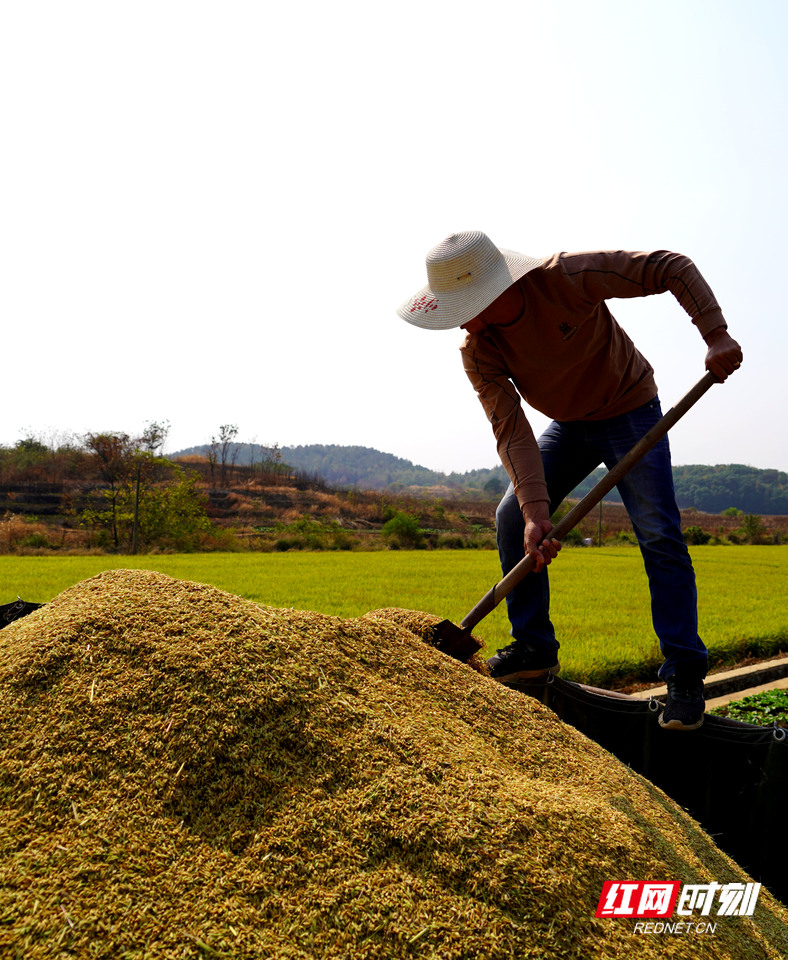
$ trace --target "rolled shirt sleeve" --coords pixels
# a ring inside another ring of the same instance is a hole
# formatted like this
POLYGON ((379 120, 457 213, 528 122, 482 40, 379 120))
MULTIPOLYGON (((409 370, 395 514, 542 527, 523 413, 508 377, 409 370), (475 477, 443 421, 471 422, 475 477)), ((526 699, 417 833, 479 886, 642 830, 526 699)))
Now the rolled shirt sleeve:
POLYGON ((471 348, 462 352, 465 370, 475 390, 494 433, 499 457, 514 487, 514 491, 521 506, 529 502, 541 500, 549 502, 540 452, 531 427, 522 408, 521 398, 506 369, 483 357, 480 350, 471 348))

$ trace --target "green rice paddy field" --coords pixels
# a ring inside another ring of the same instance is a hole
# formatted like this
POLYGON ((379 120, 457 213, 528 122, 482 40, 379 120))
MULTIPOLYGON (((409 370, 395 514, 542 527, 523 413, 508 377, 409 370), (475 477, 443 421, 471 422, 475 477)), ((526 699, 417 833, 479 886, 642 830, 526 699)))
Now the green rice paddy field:
MULTIPOLYGON (((43 603, 77 582, 112 568, 147 568, 181 579, 208 583, 264 605, 310 610, 350 618, 381 607, 397 607, 427 612, 459 622, 501 575, 495 551, 387 551, 350 553, 224 554, 141 556, 0 557, 0 604, 19 597, 43 603)), ((631 547, 566 549, 551 566, 552 615, 561 643, 562 676, 603 686, 626 677, 653 680, 660 658, 650 619, 648 591, 639 551, 631 547)), ((788 649, 788 546, 718 547, 692 547, 699 590, 700 633, 710 650, 712 666, 733 663, 750 656, 763 657, 788 649)), ((504 602, 473 631, 484 641, 487 655, 509 641, 504 602)))

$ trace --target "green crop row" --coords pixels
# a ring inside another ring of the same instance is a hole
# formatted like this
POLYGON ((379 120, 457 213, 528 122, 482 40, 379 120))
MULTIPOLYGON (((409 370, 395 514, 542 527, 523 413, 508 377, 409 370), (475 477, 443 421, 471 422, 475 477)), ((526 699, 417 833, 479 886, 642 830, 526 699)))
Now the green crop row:
MULTIPOLYGON (((0 557, 1 604, 20 596, 27 601, 45 602, 73 584, 110 568, 149 568, 177 578, 205 582, 264 605, 312 610, 343 617, 356 617, 376 608, 397 607, 432 613, 458 623, 500 577, 496 554, 490 551, 434 552, 400 550, 370 553, 206 554, 147 556, 0 557)), ((651 624, 648 589, 639 551, 624 547, 564 550, 551 567, 552 615, 561 644, 562 674, 568 678, 603 686, 627 678, 653 680, 661 658, 651 624)), ((712 665, 733 663, 747 656, 765 657, 788 647, 788 547, 750 547, 692 547, 699 591, 700 633, 710 650, 712 665)), ((488 654, 509 641, 505 601, 475 628, 488 654)))

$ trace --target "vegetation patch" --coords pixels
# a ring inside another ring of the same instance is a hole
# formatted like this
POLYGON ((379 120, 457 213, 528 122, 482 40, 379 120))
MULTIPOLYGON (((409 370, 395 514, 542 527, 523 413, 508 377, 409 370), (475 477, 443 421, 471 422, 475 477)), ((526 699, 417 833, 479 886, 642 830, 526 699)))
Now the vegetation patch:
MULTIPOLYGON (((170 425, 153 422, 136 438, 124 433, 92 433, 50 445, 30 436, 11 449, 0 447, 0 554, 93 553, 119 554, 232 551, 283 552, 299 551, 495 549, 495 510, 505 485, 503 467, 443 478, 444 482, 428 486, 391 480, 392 457, 360 448, 326 447, 306 470, 300 449, 237 443, 237 426, 223 424, 211 443, 171 458, 161 455, 170 425), (335 472, 338 462, 355 454, 366 460, 370 470, 335 472)), ((747 513, 740 506, 758 502, 773 508, 779 500, 753 498, 734 485, 720 514, 701 513, 694 505, 682 510, 682 528, 690 545, 782 544, 788 541, 788 516, 747 513)), ((611 490, 608 499, 564 538, 564 546, 637 545, 630 520, 611 490)), ((755 486, 760 491, 782 488, 777 471, 763 471, 755 486)), ((554 521, 569 509, 569 500, 556 513, 554 521)), ((705 496, 692 502, 705 505, 705 496)), ((708 468, 715 477, 720 468, 708 468)))
POLYGON ((775 725, 788 728, 788 690, 780 689, 775 689, 751 695, 710 710, 714 714, 761 726, 775 725))

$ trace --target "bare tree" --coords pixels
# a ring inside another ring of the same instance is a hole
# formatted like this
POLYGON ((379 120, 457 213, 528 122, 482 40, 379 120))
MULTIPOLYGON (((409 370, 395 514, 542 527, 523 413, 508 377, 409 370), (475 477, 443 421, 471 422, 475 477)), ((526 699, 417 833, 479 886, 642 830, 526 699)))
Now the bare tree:
POLYGON ((261 466, 261 472, 272 480, 279 474, 282 458, 282 454, 278 443, 275 443, 265 448, 265 456, 261 466))
POLYGON ((138 443, 141 449, 149 453, 153 456, 162 456, 164 447, 169 433, 170 427, 169 421, 165 420, 163 421, 147 421, 145 429, 139 439, 138 443))
POLYGON ((215 489, 216 485, 216 467, 218 460, 218 453, 219 445, 217 439, 212 436, 210 442, 209 449, 207 455, 209 466, 212 487, 215 489))
MULTIPOLYGON (((227 483, 227 464, 231 454, 231 446, 235 440, 239 431, 237 425, 231 424, 220 425, 219 432, 219 449, 221 470, 220 473, 220 479, 223 486, 227 483)), ((230 464, 234 466, 234 456, 230 464)))

